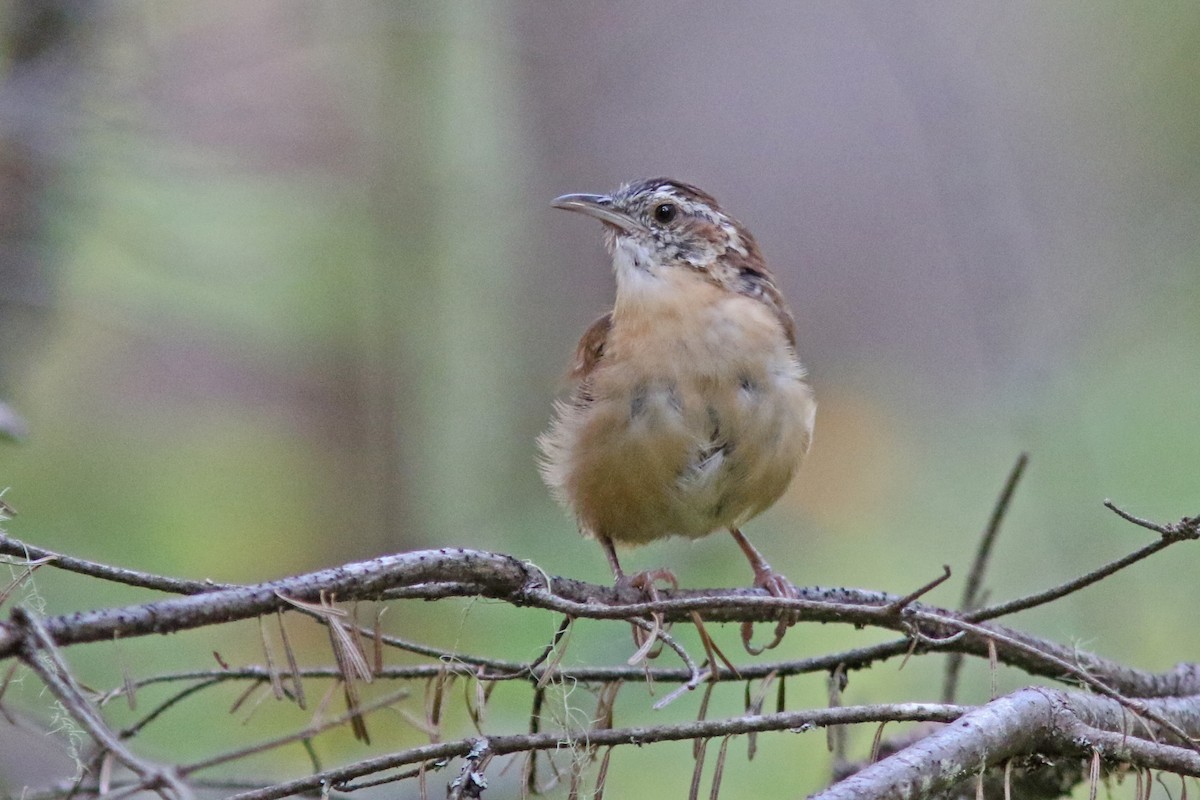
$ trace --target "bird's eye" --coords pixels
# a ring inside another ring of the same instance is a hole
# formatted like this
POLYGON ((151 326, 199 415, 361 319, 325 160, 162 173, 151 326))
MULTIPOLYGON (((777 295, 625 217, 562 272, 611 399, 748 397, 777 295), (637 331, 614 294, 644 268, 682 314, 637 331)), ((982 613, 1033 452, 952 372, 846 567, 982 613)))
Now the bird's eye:
POLYGON ((661 224, 666 224, 672 221, 676 217, 677 211, 677 207, 672 203, 661 203, 654 208, 653 215, 655 221, 661 224))

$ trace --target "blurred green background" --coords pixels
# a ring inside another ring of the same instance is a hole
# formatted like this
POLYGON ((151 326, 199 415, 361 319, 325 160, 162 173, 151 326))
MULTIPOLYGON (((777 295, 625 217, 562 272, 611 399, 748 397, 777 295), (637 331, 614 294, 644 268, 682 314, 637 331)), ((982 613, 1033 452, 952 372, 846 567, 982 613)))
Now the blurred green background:
MULTIPOLYGON (((557 574, 607 581, 604 557, 552 502, 537 476, 534 449, 578 334, 613 298, 598 226, 548 208, 558 193, 611 190, 624 180, 665 174, 704 186, 755 233, 791 304, 820 405, 814 451, 788 497, 747 529, 772 562, 799 584, 853 585, 906 593, 950 564, 958 577, 930 599, 951 606, 1004 475, 1022 450, 1032 461, 998 546, 988 586, 997 601, 1059 583, 1149 541, 1101 507, 1104 498, 1161 522, 1200 512, 1200 7, 1193 3, 756 3, 727 7, 683 3, 323 2, 90 3, 6 0, 0 4, 0 399, 21 412, 29 429, 21 444, 0 441, 0 489, 20 514, 6 530, 41 546, 144 570, 221 581, 255 581, 394 551, 456 544, 511 553, 557 574)), ((1155 671, 1199 657, 1200 551, 1179 549, 1012 624, 1155 671)), ((517 642, 503 657, 528 657, 553 630, 554 620, 523 614, 476 626, 501 610, 438 606, 406 617, 407 634, 476 652, 517 642)), ((687 586, 746 584, 750 575, 725 536, 664 542, 626 556, 630 569, 670 564, 687 586)), ((764 760, 730 766, 723 797, 755 796, 778 783, 767 764, 785 764, 801 792, 817 787, 828 765, 821 737, 766 737, 764 760)), ((921 669, 887 665, 851 679, 846 703, 937 697, 941 678, 932 659, 921 669)), ((614 756, 614 787, 686 786, 690 752, 654 749, 614 756)), ((139 594, 39 573, 37 587, 51 613, 146 598, 139 594)), ((124 658, 145 673, 198 661, 213 645, 199 640, 168 654, 130 642, 124 658)), ((871 640, 866 633, 796 630, 783 654, 808 655, 871 640)), ((627 631, 599 628, 571 657, 617 663, 629 654, 627 631)), ((120 682, 113 651, 79 654, 78 668, 102 686, 120 682)), ((970 666, 964 701, 986 697, 987 671, 970 666)), ((624 689, 630 721, 644 717, 644 689, 624 689)), ((509 689, 512 725, 521 726, 529 697, 509 689)), ((814 678, 792 703, 822 704, 823 686, 814 678)))

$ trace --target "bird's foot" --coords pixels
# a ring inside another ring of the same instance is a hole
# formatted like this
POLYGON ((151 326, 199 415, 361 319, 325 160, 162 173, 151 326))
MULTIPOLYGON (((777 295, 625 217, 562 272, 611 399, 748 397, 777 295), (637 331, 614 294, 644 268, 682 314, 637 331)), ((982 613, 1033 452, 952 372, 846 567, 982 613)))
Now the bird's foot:
POLYGON ((795 599, 799 598, 799 592, 793 583, 784 576, 776 572, 769 565, 755 571, 754 587, 765 589, 770 596, 785 599, 795 599))
POLYGON ((656 583, 661 582, 673 590, 677 590, 679 585, 677 577, 671 570, 664 568, 642 571, 629 575, 619 575, 616 579, 616 586, 618 590, 627 587, 641 592, 646 598, 648 602, 655 602, 659 600, 658 590, 656 583))
MULTIPOLYGON (((660 612, 650 612, 649 619, 631 623, 633 638, 636 650, 627 662, 631 665, 638 663, 645 659, 652 659, 657 657, 662 648, 660 633, 670 627, 664 623, 660 612)), ((632 575, 619 574, 616 579, 616 587, 619 594, 622 589, 629 588, 637 591, 642 594, 646 602, 655 603, 660 599, 657 583, 661 583, 673 590, 678 589, 678 580, 672 571, 665 568, 636 572, 632 575)))
MULTIPOLYGON (((784 599, 796 599, 800 596, 796 586, 784 576, 776 572, 764 562, 755 565, 754 587, 763 589, 772 597, 784 599)), ((789 627, 799 621, 796 611, 784 609, 781 613, 775 627, 772 640, 764 646, 756 647, 751 643, 753 628, 752 622, 744 622, 741 626, 741 636, 744 647, 752 655, 758 655, 779 645, 789 627)))

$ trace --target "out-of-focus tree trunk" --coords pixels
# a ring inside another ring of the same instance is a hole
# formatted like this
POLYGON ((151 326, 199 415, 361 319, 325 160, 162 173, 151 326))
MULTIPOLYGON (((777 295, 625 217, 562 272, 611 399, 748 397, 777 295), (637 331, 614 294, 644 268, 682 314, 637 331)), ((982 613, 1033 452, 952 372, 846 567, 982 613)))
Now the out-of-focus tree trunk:
POLYGON ((53 266, 46 225, 62 157, 69 147, 73 131, 71 108, 73 92, 87 40, 88 4, 63 0, 12 0, 0 6, 0 161, 0 435, 21 436, 24 424, 5 403, 19 382, 20 367, 47 321, 53 297, 53 266))

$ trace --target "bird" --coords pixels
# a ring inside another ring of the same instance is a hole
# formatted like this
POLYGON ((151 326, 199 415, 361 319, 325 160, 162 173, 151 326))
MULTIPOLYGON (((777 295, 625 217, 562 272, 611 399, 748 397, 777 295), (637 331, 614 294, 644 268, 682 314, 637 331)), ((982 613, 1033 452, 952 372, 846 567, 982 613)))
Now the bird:
POLYGON ((817 403, 797 353, 795 323, 753 236, 707 193, 693 185, 666 177, 628 182, 611 194, 564 194, 551 205, 600 220, 616 283, 614 306, 590 326, 579 341, 569 373, 570 394, 555 402, 552 423, 539 438, 541 475, 557 499, 575 515, 581 533, 600 542, 618 585, 663 577, 676 584, 669 570, 626 576, 618 560, 616 545, 639 545, 674 535, 695 539, 726 528, 749 561, 755 585, 775 597, 797 597, 795 586, 773 568, 741 531, 744 524, 774 504, 787 489, 811 443, 817 403))

